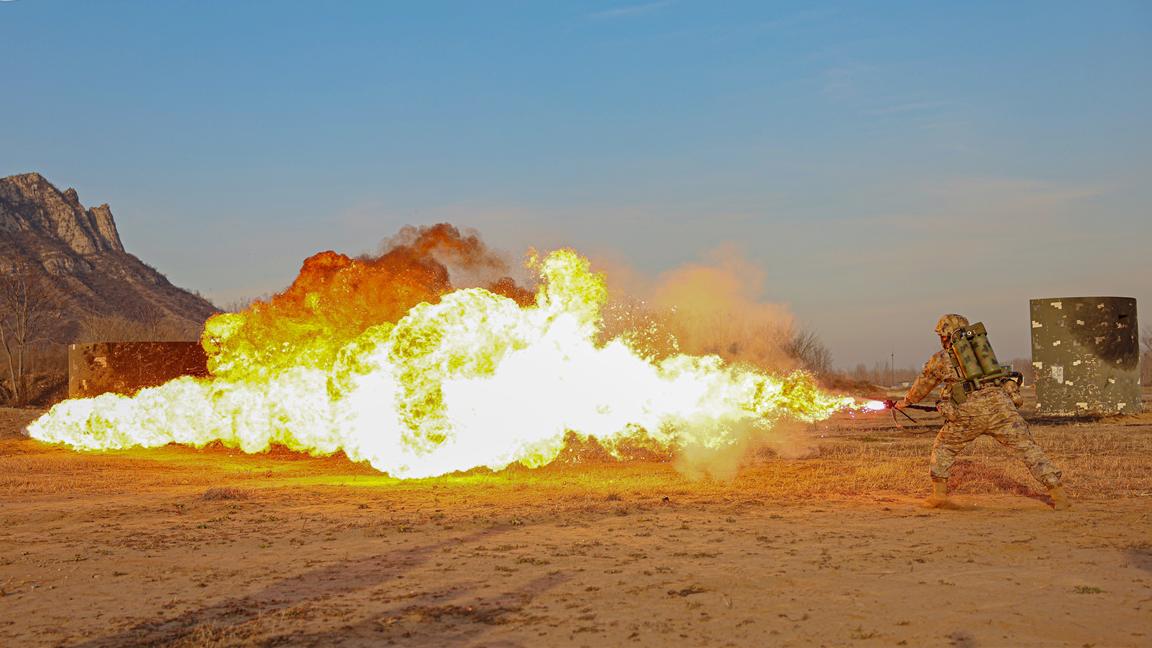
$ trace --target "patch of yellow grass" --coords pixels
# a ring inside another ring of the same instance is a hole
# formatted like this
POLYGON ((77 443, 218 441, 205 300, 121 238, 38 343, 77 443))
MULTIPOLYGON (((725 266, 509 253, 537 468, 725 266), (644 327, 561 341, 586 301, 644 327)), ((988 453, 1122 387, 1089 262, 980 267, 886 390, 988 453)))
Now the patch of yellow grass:
MULTIPOLYGON (((129 494, 182 488, 202 494, 240 492, 255 494, 262 488, 303 487, 373 489, 379 495, 457 497, 473 502, 506 505, 511 502, 552 502, 602 508, 629 502, 663 503, 663 497, 726 500, 800 500, 838 496, 853 497, 892 493, 919 496, 927 490, 929 454, 934 435, 930 426, 911 428, 927 434, 914 435, 889 425, 883 418, 833 421, 809 428, 804 443, 816 449, 801 459, 786 459, 769 447, 750 453, 733 479, 690 479, 676 469, 676 463, 651 453, 621 463, 585 443, 565 454, 560 462, 540 469, 515 467, 496 473, 482 469, 433 479, 399 481, 342 457, 314 458, 279 449, 255 456, 218 446, 196 449, 172 446, 158 449, 94 453, 79 453, 12 436, 0 439, 0 500, 73 491, 129 494)), ((1033 425, 1036 439, 1062 471, 1072 496, 1141 497, 1152 494, 1152 420, 1120 419, 1087 424, 1033 425)), ((986 437, 973 443, 955 466, 952 488, 959 493, 1035 493, 1043 490, 1010 451, 986 437)))

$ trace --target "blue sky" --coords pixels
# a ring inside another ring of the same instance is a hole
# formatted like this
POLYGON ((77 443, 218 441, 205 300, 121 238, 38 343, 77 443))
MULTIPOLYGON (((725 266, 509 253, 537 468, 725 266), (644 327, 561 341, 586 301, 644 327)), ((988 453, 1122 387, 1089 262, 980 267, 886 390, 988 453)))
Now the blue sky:
POLYGON ((480 230, 493 245, 510 250, 568 245, 655 272, 697 259, 710 249, 733 241, 768 272, 765 298, 789 303, 802 322, 821 333, 841 367, 882 360, 895 348, 899 365, 919 364, 935 343, 930 329, 941 312, 958 311, 989 323, 1001 356, 1027 355, 1029 297, 1117 294, 1138 297, 1152 325, 1152 4, 1144 2, 558 2, 303 2, 14 0, 0 4, 0 175, 37 170, 62 187, 75 186, 85 204, 111 203, 128 249, 168 274, 174 282, 223 301, 279 290, 291 280, 303 258, 321 249, 366 252, 404 224, 446 221, 480 230))

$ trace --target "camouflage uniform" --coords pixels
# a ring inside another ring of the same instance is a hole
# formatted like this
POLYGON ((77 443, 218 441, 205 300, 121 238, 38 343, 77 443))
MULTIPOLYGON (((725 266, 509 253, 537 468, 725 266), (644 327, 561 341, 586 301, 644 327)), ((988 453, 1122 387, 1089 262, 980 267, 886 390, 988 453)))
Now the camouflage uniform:
POLYGON ((938 384, 942 384, 942 398, 937 407, 946 420, 933 445, 930 468, 931 477, 935 481, 947 480, 956 457, 968 444, 979 436, 987 434, 1006 447, 1012 448, 1027 465, 1033 476, 1048 488, 1061 485, 1061 473, 1049 460, 1034 439, 1028 425, 1016 409, 1022 402, 1017 383, 1008 380, 1001 386, 989 386, 970 394, 964 403, 956 405, 949 396, 951 387, 962 380, 945 349, 931 356, 905 398, 906 403, 915 403, 928 396, 938 384))

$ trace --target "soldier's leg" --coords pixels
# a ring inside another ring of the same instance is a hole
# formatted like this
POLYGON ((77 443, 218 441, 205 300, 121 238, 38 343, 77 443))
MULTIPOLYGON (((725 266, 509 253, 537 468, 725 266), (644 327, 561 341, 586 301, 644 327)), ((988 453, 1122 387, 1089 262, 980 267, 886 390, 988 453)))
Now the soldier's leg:
POLYGON ((1018 457, 1024 462, 1035 479, 1047 487, 1055 508, 1062 511, 1071 507, 1063 488, 1061 472, 1048 458, 1043 450, 1036 442, 1026 421, 1018 414, 1006 424, 991 433, 999 443, 1014 450, 1018 457))
POLYGON ((992 431, 991 435, 1001 444, 1012 449, 1027 466, 1034 478, 1049 488, 1061 485, 1061 472, 1048 458, 1042 449, 1036 442, 1027 423, 1021 416, 1017 415, 1004 426, 992 431))
POLYGON ((948 499, 947 482, 950 476, 950 472, 956 458, 973 438, 965 427, 954 422, 946 422, 939 432, 933 445, 930 463, 930 474, 932 481, 932 493, 924 502, 925 507, 936 508, 949 508, 953 506, 948 499))
POLYGON ((954 422, 946 422, 938 433, 932 448, 930 463, 930 474, 933 481, 947 481, 956 458, 974 438, 966 433, 964 426, 954 422))

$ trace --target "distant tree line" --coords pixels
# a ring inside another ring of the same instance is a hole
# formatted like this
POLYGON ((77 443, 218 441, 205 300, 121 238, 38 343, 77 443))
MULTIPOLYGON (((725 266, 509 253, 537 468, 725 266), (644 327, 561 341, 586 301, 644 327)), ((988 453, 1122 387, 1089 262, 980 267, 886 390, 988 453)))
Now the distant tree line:
POLYGON ((915 367, 899 367, 893 368, 890 361, 881 362, 877 361, 870 366, 864 363, 858 363, 846 376, 856 382, 882 386, 899 386, 906 382, 911 383, 919 374, 919 369, 915 367))

